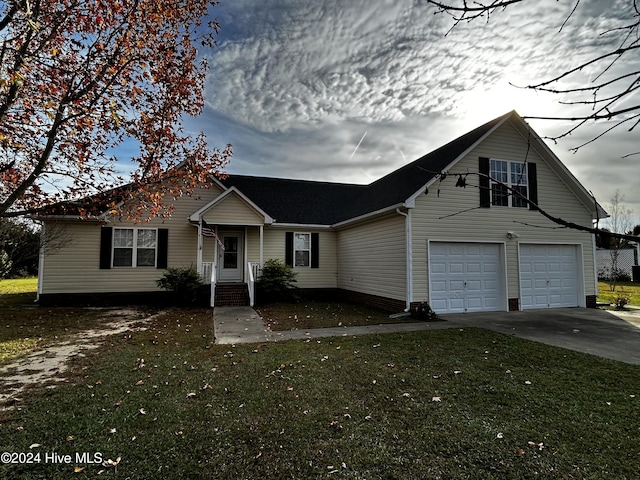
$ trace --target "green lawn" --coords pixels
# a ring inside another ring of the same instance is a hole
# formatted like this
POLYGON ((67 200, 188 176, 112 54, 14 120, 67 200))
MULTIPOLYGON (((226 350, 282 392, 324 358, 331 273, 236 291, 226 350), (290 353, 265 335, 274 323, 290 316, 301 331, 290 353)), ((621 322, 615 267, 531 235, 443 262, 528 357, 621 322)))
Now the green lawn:
POLYGON ((277 303, 264 305, 256 308, 257 312, 262 316, 266 325, 272 330, 283 330, 351 326, 375 325, 385 323, 411 322, 415 320, 407 316, 390 318, 389 313, 375 308, 359 304, 324 301, 305 300, 298 303, 277 303))
POLYGON ((149 330, 111 337, 101 348, 73 360, 68 382, 51 389, 43 386, 26 394, 20 408, 0 416, 0 451, 40 453, 41 464, 0 466, 0 478, 93 478, 103 469, 101 478, 162 479, 195 478, 331 478, 570 479, 637 479, 640 466, 640 368, 477 329, 461 329, 231 346, 212 344, 210 310, 174 310, 155 318, 149 330), (92 465, 75 459, 75 452, 97 454, 110 466, 92 465), (71 464, 44 464, 45 453, 72 454, 71 464))
POLYGON ((615 295, 618 293, 626 293, 631 295, 629 305, 640 306, 640 283, 626 282, 618 282, 616 285, 616 291, 611 293, 609 283, 605 282, 598 282, 598 301, 601 302, 613 303, 615 295))

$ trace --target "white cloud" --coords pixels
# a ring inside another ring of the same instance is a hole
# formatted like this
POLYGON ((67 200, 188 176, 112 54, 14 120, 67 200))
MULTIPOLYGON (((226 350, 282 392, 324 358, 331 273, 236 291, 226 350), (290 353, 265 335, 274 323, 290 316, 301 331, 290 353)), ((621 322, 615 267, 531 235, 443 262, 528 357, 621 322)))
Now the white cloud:
MULTIPOLYGON (((219 46, 208 55, 212 71, 207 82, 207 126, 217 143, 233 142, 235 152, 229 170, 238 173, 366 183, 515 107, 521 115, 572 115, 576 109, 557 104, 558 97, 515 88, 510 83, 523 86, 539 83, 591 57, 595 51, 615 44, 614 35, 597 35, 616 26, 629 11, 629 1, 583 1, 560 31, 572 8, 573 2, 533 2, 515 5, 491 16, 491 21, 460 25, 444 38, 452 20, 445 15, 435 15, 425 1, 355 0, 349 1, 237 0, 219 6, 223 32, 219 46), (366 130, 368 134, 351 160, 350 156, 366 130)), ((572 155, 566 150, 592 137, 594 129, 582 129, 552 148, 584 184, 605 204, 617 188, 631 193, 625 197, 640 213, 640 198, 633 197, 630 171, 639 159, 620 161, 618 157, 635 150, 635 134, 615 134, 572 155), (603 165, 607 165, 607 179, 603 179, 603 165)), ((530 121, 541 137, 565 132, 570 123, 530 121)), ((596 70, 587 69, 562 85, 571 86, 594 80, 596 70)), ((624 71, 632 61, 617 65, 612 72, 624 71)))

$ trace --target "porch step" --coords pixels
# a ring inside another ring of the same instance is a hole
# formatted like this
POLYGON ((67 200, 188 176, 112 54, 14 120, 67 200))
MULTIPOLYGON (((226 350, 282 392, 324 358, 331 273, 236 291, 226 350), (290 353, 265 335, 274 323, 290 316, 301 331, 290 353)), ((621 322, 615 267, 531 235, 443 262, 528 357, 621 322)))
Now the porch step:
POLYGON ((249 306, 249 296, 247 284, 217 284, 215 288, 215 306, 249 306))

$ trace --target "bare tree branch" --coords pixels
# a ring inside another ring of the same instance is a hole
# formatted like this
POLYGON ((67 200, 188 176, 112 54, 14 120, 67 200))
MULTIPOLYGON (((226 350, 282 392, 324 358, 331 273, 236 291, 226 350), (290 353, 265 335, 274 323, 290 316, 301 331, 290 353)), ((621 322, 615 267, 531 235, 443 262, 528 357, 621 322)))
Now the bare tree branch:
MULTIPOLYGON (((640 89, 640 70, 633 68, 631 72, 620 72, 622 61, 635 61, 634 52, 640 48, 640 9, 634 0, 622 25, 611 27, 597 35, 620 35, 615 47, 567 69, 547 80, 519 87, 541 92, 556 94, 560 97, 559 103, 563 105, 581 106, 590 110, 578 115, 564 116, 524 116, 525 119, 564 121, 575 122, 573 126, 561 134, 554 137, 544 137, 555 142, 561 138, 566 137, 585 125, 600 121, 611 122, 613 125, 591 139, 571 149, 575 151, 597 140, 621 125, 639 119, 635 113, 640 109, 640 104, 627 105, 620 108, 615 108, 622 100, 627 100, 640 89), (598 71, 581 87, 562 85, 575 79, 577 75, 594 68, 598 71), (603 76, 612 74, 614 78, 604 79, 603 76), (626 79, 631 79, 628 84, 621 83, 626 79), (568 97, 583 94, 582 98, 568 97)), ((533 0, 492 1, 486 0, 474 1, 462 0, 445 2, 436 0, 426 0, 437 9, 437 13, 448 13, 454 20, 452 29, 462 22, 469 22, 483 16, 488 22, 490 14, 500 8, 504 9, 513 4, 538 3, 533 0)), ((564 29, 580 6, 580 0, 576 0, 570 12, 561 25, 560 32, 564 29)), ((633 130, 638 122, 628 129, 633 130)))

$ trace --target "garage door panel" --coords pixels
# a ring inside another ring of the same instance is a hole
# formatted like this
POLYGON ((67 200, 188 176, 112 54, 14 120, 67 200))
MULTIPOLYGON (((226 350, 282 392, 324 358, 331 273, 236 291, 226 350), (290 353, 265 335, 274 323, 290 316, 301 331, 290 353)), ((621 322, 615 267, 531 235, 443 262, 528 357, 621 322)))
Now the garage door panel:
POLYGON ((532 246, 520 245, 520 280, 522 308, 549 308, 578 306, 578 264, 577 247, 573 245, 540 245, 532 246))
POLYGON ((460 262, 455 261, 457 262, 451 262, 448 266, 448 272, 451 274, 460 274, 464 273, 464 265, 460 262))
POLYGON ((464 310, 464 300, 460 298, 451 298, 448 306, 448 310, 458 312, 463 312, 464 310))
POLYGON ((430 246, 430 301, 433 309, 439 313, 449 313, 470 311, 497 310, 504 308, 504 303, 503 271, 499 244, 450 243, 432 242, 430 246))
POLYGON ((446 273, 446 265, 441 262, 432 262, 431 268, 434 273, 446 273))
POLYGON ((468 262, 466 265, 466 273, 472 274, 475 273, 481 273, 483 270, 481 263, 476 261, 471 261, 473 262, 468 262))

